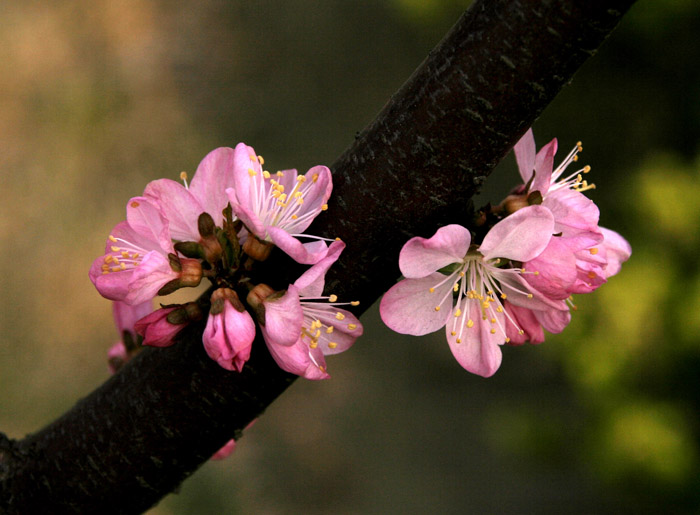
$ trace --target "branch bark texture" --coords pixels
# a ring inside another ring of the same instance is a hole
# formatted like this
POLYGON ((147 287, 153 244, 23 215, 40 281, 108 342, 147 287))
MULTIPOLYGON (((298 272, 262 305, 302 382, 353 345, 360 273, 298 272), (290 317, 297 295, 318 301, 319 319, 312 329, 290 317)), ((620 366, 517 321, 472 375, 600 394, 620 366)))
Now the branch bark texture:
MULTIPOLYGON (((397 255, 404 242, 414 235, 430 236, 440 224, 467 222, 471 207, 470 200, 490 172, 612 30, 634 0, 585 1, 563 0, 477 0, 377 116, 333 165, 334 192, 328 212, 317 221, 309 232, 342 238, 349 246, 327 277, 328 287, 343 298, 359 299, 366 309, 398 278, 397 255)), ((251 359, 240 374, 225 371, 207 357, 201 345, 202 326, 191 326, 173 348, 144 350, 122 370, 54 423, 22 440, 13 442, 0 434, 0 513, 137 513, 147 509, 179 485, 231 437, 236 436, 292 383, 295 377, 280 370, 270 358, 262 342, 256 339, 251 359)), ((277 282, 284 287, 290 278, 278 275, 277 282)))

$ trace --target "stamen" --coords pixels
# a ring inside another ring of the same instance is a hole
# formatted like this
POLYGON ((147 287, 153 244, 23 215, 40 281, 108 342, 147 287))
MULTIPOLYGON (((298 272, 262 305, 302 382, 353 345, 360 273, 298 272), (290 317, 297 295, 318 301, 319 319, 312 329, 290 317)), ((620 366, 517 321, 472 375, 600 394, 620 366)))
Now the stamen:
POLYGON ((183 181, 185 188, 188 189, 188 175, 186 171, 182 171, 179 176, 181 180, 182 181, 183 181))

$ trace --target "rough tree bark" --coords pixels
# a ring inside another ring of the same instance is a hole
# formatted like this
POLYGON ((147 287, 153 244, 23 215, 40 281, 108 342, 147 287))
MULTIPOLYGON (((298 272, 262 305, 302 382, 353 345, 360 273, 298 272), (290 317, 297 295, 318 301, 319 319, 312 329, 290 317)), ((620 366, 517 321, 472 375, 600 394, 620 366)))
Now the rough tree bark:
MULTIPOLYGON (((398 278, 397 256, 402 244, 412 235, 430 236, 439 225, 463 221, 471 209, 469 200, 495 166, 588 57, 593 54, 634 0, 478 0, 333 166, 335 188, 328 213, 321 217, 309 232, 343 238, 349 247, 328 276, 328 286, 343 299, 359 299, 366 309, 398 278)), ((0 435, 0 512, 5 513, 135 513, 147 509, 180 484, 232 436, 236 436, 296 379, 275 366, 261 341, 256 340, 251 359, 241 374, 227 372, 206 356, 201 345, 202 326, 192 326, 177 345, 166 349, 146 349, 117 374, 48 427, 17 442, 0 435)), ((286 277, 277 277, 278 283, 286 287, 286 277)), ((371 345, 370 334, 360 344, 371 345)))

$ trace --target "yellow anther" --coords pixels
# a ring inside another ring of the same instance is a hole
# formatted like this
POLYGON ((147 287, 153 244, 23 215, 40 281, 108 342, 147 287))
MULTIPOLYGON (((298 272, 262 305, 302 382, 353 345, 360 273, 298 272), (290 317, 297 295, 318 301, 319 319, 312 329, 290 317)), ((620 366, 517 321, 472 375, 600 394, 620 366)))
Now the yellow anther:
POLYGON ((110 234, 108 238, 111 241, 116 243, 118 241, 114 236, 110 234))
POLYGON ((467 323, 467 327, 470 328, 471 328, 475 325, 474 324, 473 320, 469 319, 467 323))
POLYGON ((281 193, 277 190, 273 190, 271 194, 274 198, 278 198, 279 197, 281 193))
POLYGON ((325 330, 326 334, 330 334, 333 333, 334 329, 334 326, 330 326, 325 330))
POLYGON ((429 290, 430 293, 434 293, 435 290, 434 287, 430 287, 429 290))
POLYGON ((337 295, 333 294, 332 293, 329 297, 329 302, 336 302, 338 298, 337 299, 337 295))
POLYGON ((302 205, 304 203, 304 199, 300 197, 301 198, 297 198, 296 203, 298 205, 302 205))
POLYGON ((345 319, 345 315, 343 313, 339 312, 337 312, 335 316, 336 319, 339 320, 343 320, 345 319))
POLYGON ((486 301, 482 303, 482 306, 484 309, 488 309, 490 307, 490 303, 486 301))
POLYGON ((459 274, 460 277, 464 277, 465 275, 466 274, 462 271, 460 271, 459 274))
POLYGON ((590 248, 589 251, 591 255, 596 255, 599 251, 599 249, 594 247, 592 248, 590 248))
POLYGON ((106 255, 103 262, 108 264, 113 262, 114 261, 114 257, 111 255, 106 255))
POLYGON ((460 317, 462 314, 461 308, 460 310, 459 308, 455 311, 454 316, 456 317, 460 317))
POLYGON ((433 309, 437 312, 440 311, 441 307, 440 309, 440 306, 437 306, 433 309))
POLYGON ((496 309, 497 312, 502 313, 503 311, 503 310, 502 306, 499 305, 496 309))
POLYGON ((113 272, 118 272, 122 270, 119 266, 114 266, 116 267, 112 267, 111 270, 113 272))
POLYGON ((118 257, 117 256, 113 256, 113 261, 115 264, 119 264, 120 262, 118 257))
POLYGON ((533 294, 529 293, 531 294, 527 294, 527 298, 529 299, 533 298, 533 294))
POLYGON ((523 335, 524 333, 524 332, 522 329, 518 331, 519 336, 520 335, 523 335))
POLYGON ((300 175, 296 177, 297 182, 302 183, 306 182, 306 176, 302 175, 300 175))
POLYGON ((582 141, 577 141, 576 146, 577 146, 579 151, 582 151, 582 141))
POLYGON ((281 193, 278 198, 278 202, 282 202, 282 203, 286 200, 287 196, 287 194, 283 193, 281 193))
POLYGON ((521 273, 526 273, 526 269, 524 268, 522 268, 520 269, 521 273))
POLYGON ((494 328, 493 327, 490 331, 491 334, 495 334, 496 333, 496 329, 494 328))
POLYGON ((461 343, 461 339, 459 338, 457 338, 456 341, 457 344, 460 344, 461 343))
POLYGON ((318 342, 316 341, 312 341, 309 345, 310 348, 313 349, 317 348, 318 344, 318 342))
POLYGON ((319 328, 314 335, 313 337, 316 339, 318 339, 319 338, 321 334, 321 330, 319 328))
POLYGON ((103 264, 101 268, 102 268, 103 271, 109 271, 109 265, 105 264, 103 264))
POLYGON ((583 169, 583 173, 589 173, 591 171, 591 167, 589 165, 585 165, 583 169))
POLYGON ((257 174, 254 169, 250 168, 249 167, 248 172, 249 176, 253 177, 253 176, 257 175, 257 174))
POLYGON ((290 217, 294 220, 295 220, 299 217, 295 214, 290 217))
POLYGON ((136 201, 132 201, 130 204, 130 205, 132 208, 136 208, 140 206, 140 203, 136 201))
POLYGON ((293 194, 293 198, 297 198, 301 196, 303 192, 297 191, 293 194))
POLYGON ((263 177, 266 179, 270 179, 271 175, 270 175, 269 171, 263 171, 263 177))
POLYGON ((120 262, 119 265, 121 269, 121 270, 125 270, 126 269, 126 265, 125 264, 120 262))
POLYGON ((336 348, 338 344, 334 342, 329 342, 328 346, 330 349, 334 349, 336 348))
POLYGON ((258 154, 257 159, 260 163, 262 165, 264 165, 264 160, 262 156, 258 154))
POLYGON ((341 240, 338 236, 337 238, 336 236, 335 241, 341 241, 341 240))
POLYGON ((187 181, 188 177, 188 175, 186 171, 182 171, 179 176, 182 181, 187 181))
POLYGON ((576 156, 573 156, 572 160, 573 162, 577 162, 579 160, 579 156, 578 155, 574 155, 576 156))
POLYGON ((356 329, 358 325, 350 323, 352 324, 348 324, 347 328, 352 331, 356 329))
POLYGON ((587 276, 589 277, 587 278, 593 279, 597 276, 596 275, 594 272, 590 271, 591 272, 588 272, 587 276))
POLYGON ((257 156, 255 154, 251 153, 249 153, 249 159, 252 161, 257 161, 257 156))
POLYGON ((505 300, 507 297, 508 296, 504 293, 503 292, 500 296, 502 300, 503 299, 505 300))
POLYGON ((491 296, 492 294, 493 296, 494 292, 490 290, 488 292, 487 290, 487 295, 491 296))
POLYGON ((277 171, 276 174, 279 177, 283 177, 284 175, 285 174, 281 171, 277 171))
POLYGON ((539 271, 535 271, 534 274, 535 276, 539 276, 540 274, 540 272, 539 271))
POLYGON ((127 259, 131 257, 127 251, 122 251, 121 254, 122 258, 127 259))
POLYGON ((496 319, 495 318, 491 318, 490 322, 493 324, 494 323, 496 323, 496 319))
POLYGON ((505 339, 505 343, 509 343, 511 340, 510 338, 506 337, 505 339))
POLYGON ((455 331, 451 331, 451 335, 454 336, 456 335, 456 332, 455 331))
POLYGON ((456 282, 453 286, 453 291, 456 292, 459 290, 459 284, 457 283, 456 282))
POLYGON ((318 174, 314 174, 312 179, 314 183, 318 181, 319 176, 318 174))
POLYGON ((135 259, 141 256, 139 255, 141 254, 136 253, 133 253, 131 257, 133 258, 131 259, 135 259))
POLYGON ((351 301, 351 306, 358 306, 360 303, 360 301, 351 301))
POLYGON ((327 204, 323 204, 321 207, 322 212, 323 211, 326 211, 328 209, 328 205, 327 204))
POLYGON ((120 247, 116 246, 111 246, 110 249, 112 252, 118 252, 120 251, 120 247))

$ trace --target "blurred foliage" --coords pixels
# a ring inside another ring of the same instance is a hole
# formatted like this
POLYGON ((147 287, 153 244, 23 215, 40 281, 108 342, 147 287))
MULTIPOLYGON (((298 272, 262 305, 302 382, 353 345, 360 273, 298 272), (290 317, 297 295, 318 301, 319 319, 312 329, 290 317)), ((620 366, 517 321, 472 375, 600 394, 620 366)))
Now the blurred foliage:
MULTIPOLYGON (((490 380, 470 376, 455 363, 441 334, 419 339, 394 335, 380 324, 375 308, 365 315, 366 335, 351 351, 330 363, 333 380, 322 383, 300 382, 273 405, 227 461, 208 464, 153 510, 154 514, 199 513, 565 513, 662 512, 697 513, 700 508, 700 383, 700 271, 697 266, 700 249, 700 67, 700 4, 692 0, 648 0, 633 7, 616 32, 539 119, 534 129, 539 146, 556 135, 563 150, 581 138, 597 189, 590 195, 601 207, 601 223, 627 236, 635 253, 619 274, 593 295, 575 298, 578 308, 570 328, 541 345, 505 349, 502 369, 490 380)), ((468 2, 450 0, 367 2, 330 1, 189 2, 70 0, 58 3, 2 3, 0 7, 0 239, 5 250, 0 256, 0 428, 15 438, 52 420, 107 377, 105 353, 115 336, 108 303, 98 297, 86 275, 109 230, 123 215, 124 203, 150 180, 193 169, 211 148, 247 141, 279 167, 304 167, 333 161, 444 35, 468 2)), ((483 197, 499 201, 518 175, 509 157, 487 183, 483 197)))

